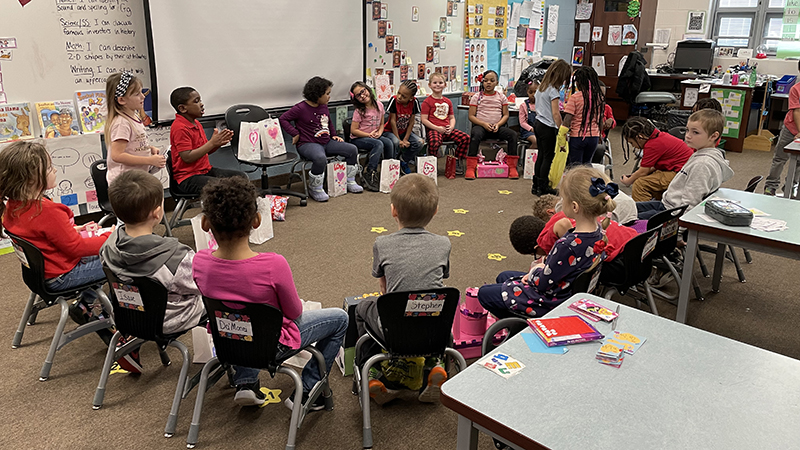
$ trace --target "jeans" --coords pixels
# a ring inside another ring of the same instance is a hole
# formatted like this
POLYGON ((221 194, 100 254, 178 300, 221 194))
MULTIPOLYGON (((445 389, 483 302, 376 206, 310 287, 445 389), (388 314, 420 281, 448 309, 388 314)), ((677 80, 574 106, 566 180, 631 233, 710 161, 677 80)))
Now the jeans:
POLYGON ((224 178, 238 176, 247 178, 247 175, 243 172, 236 170, 223 169, 213 167, 208 173, 200 175, 194 175, 182 181, 179 185, 180 190, 188 194, 200 195, 204 186, 213 179, 218 178, 224 178))
MULTIPOLYGON (((782 125, 774 151, 774 154, 769 173, 765 181, 765 190, 770 189, 776 191, 779 187, 782 181, 781 177, 784 167, 790 157, 784 150, 785 146, 792 142, 794 137, 788 130, 785 125, 782 125)), ((800 176, 800 161, 799 159, 797 165, 796 178, 794 182, 795 187, 798 182, 797 176, 800 176)))
POLYGON ((642 220, 648 220, 659 212, 666 211, 666 208, 661 201, 657 200, 650 200, 652 201, 638 202, 636 203, 638 219, 642 220))
POLYGON ((337 141, 332 139, 324 145, 309 142, 298 145, 297 150, 301 157, 312 162, 311 173, 315 175, 322 175, 325 171, 327 163, 327 156, 335 155, 344 157, 347 165, 357 165, 357 158, 358 150, 353 144, 337 141))
MULTIPOLYGON (((98 285, 104 284, 106 280, 105 274, 102 268, 102 263, 99 256, 83 257, 81 260, 71 271, 51 279, 46 280, 46 284, 49 290, 60 291, 65 290, 88 283, 96 281, 98 285)), ((82 295, 84 300, 90 303, 97 299, 97 294, 92 290, 85 290, 82 295)))
POLYGON ((511 278, 524 276, 527 272, 509 271, 504 271, 499 274, 496 279, 496 284, 488 284, 481 287, 478 292, 478 300, 483 307, 499 319, 511 317, 520 317, 511 311, 505 302, 502 295, 503 289, 503 283, 511 278))
POLYGON ((420 137, 413 133, 411 133, 408 139, 409 147, 405 148, 400 148, 400 139, 393 133, 389 132, 385 132, 382 137, 390 139, 394 146, 394 152, 396 156, 400 156, 400 160, 407 162, 415 162, 416 157, 424 145, 424 141, 420 137))
MULTIPOLYGON (((316 342, 315 346, 322 354, 325 361, 327 374, 329 373, 340 348, 348 326, 348 315, 344 310, 337 308, 327 308, 319 310, 305 311, 294 321, 300 331, 301 339, 300 349, 291 349, 279 344, 277 359, 282 359, 297 353, 316 342)), ((302 371, 303 392, 309 392, 320 379, 318 365, 316 359, 312 357, 302 371)), ((238 385, 254 383, 258 379, 259 369, 234 366, 235 372, 233 379, 234 384, 238 385)))
POLYGON ((365 150, 369 150, 367 169, 376 170, 382 159, 393 159, 395 154, 393 141, 390 138, 381 136, 381 137, 377 139, 368 137, 363 137, 351 139, 351 143, 359 149, 365 150))
POLYGON ((599 138, 597 137, 571 137, 569 140, 569 152, 567 162, 567 166, 587 164, 591 163, 593 157, 597 149, 599 138))

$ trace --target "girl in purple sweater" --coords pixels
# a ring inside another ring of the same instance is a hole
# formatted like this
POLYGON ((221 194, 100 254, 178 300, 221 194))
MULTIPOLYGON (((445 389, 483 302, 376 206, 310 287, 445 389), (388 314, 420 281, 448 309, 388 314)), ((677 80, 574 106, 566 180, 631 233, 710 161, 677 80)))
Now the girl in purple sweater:
POLYGON ((292 142, 296 147, 301 157, 312 162, 309 183, 309 194, 315 201, 324 202, 330 197, 323 190, 324 173, 327 162, 326 157, 336 155, 344 157, 347 165, 347 191, 353 193, 363 193, 363 188, 354 181, 358 170, 357 158, 358 150, 353 144, 343 142, 342 138, 335 135, 335 130, 329 114, 328 104, 333 83, 326 79, 319 77, 313 77, 306 84, 303 90, 304 101, 298 103, 280 117, 281 127, 293 137, 292 142))

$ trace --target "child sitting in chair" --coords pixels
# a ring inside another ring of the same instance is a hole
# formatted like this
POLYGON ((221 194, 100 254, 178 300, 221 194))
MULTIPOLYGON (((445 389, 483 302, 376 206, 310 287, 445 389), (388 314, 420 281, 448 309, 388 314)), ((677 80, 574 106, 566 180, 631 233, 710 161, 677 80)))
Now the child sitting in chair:
MULTIPOLYGON (((438 211, 438 189, 433 180, 421 174, 412 173, 399 179, 390 196, 392 217, 397 221, 399 230, 391 235, 377 237, 373 250, 373 276, 379 279, 380 293, 443 288, 443 278, 449 278, 449 259, 451 244, 448 238, 430 233, 424 228, 438 211)), ((421 389, 419 400, 423 402, 435 402, 438 398, 441 384, 446 380, 447 374, 440 360, 431 358, 423 363, 428 377, 418 377, 408 374, 387 387, 387 383, 391 381, 389 373, 397 374, 401 371, 389 364, 384 364, 384 374, 374 368, 370 372, 369 390, 372 397, 380 406, 398 396, 400 385, 413 389, 421 389)), ((382 337, 382 330, 376 300, 364 300, 356 306, 356 322, 359 336, 365 335, 367 326, 382 337)), ((361 355, 357 355, 359 367, 381 349, 376 343, 364 345, 361 355)), ((418 366, 423 362, 410 359, 395 365, 418 366)))

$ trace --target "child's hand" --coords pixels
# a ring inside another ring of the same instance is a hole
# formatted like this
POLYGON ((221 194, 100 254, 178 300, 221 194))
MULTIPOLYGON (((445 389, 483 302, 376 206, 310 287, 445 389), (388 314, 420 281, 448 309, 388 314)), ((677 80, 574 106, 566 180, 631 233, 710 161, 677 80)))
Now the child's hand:
POLYGON ((371 138, 377 139, 381 137, 381 133, 377 130, 374 131, 370 133, 370 135, 371 138))
POLYGON ((441 128, 443 128, 442 132, 445 134, 449 134, 453 131, 453 127, 452 126, 448 124, 447 126, 443 127, 441 128))
POLYGON ((494 125, 490 124, 487 123, 481 126, 485 129, 485 130, 489 132, 493 132, 494 131, 493 126, 494 125))
POLYGON ((631 177, 630 175, 622 175, 620 178, 620 182, 626 186, 629 186, 633 183, 629 181, 631 177))
POLYGON ((300 134, 296 135, 292 138, 292 144, 295 145, 296 145, 299 140, 299 135, 300 134))
POLYGON ((229 143, 233 136, 233 130, 227 129, 220 131, 215 128, 212 135, 210 141, 214 147, 220 147, 229 143))
POLYGON ((152 155, 156 155, 160 154, 160 149, 157 148, 153 146, 150 146, 151 154, 152 155))
POLYGON ((147 157, 148 163, 148 164, 152 166, 161 168, 165 167, 166 161, 165 157, 161 155, 156 154, 149 157, 147 157))
POLYGON ((401 148, 407 148, 410 146, 410 142, 408 140, 404 139, 405 140, 401 140, 399 144, 401 148))
POLYGON ((603 124, 605 130, 611 129, 613 125, 614 121, 613 119, 609 118, 610 119, 606 119, 603 124))
POLYGON ((337 136, 333 136, 332 139, 333 140, 337 141, 338 142, 343 142, 343 139, 341 137, 337 136))

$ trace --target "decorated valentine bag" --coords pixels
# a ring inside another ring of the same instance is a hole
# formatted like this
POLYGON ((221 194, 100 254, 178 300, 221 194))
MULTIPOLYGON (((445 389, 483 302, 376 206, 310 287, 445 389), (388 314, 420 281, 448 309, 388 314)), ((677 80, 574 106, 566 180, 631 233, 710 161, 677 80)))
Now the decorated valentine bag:
POLYGON ((258 122, 260 129, 260 137, 262 149, 262 156, 270 158, 279 156, 286 153, 286 148, 281 129, 278 119, 269 118, 258 122))
POLYGON ((288 202, 288 197, 282 196, 271 195, 267 195, 264 197, 271 202, 271 210, 272 220, 279 221, 285 221, 285 215, 286 209, 288 202))
POLYGON ((456 170, 457 158, 452 155, 446 155, 445 177, 448 179, 454 179, 456 175, 456 170))
POLYGON ((260 136, 260 127, 258 123, 240 122, 238 153, 238 159, 246 161, 257 161, 261 159, 260 136))
POLYGON ((192 218, 191 221, 192 229, 195 241, 195 250, 199 252, 200 250, 209 249, 213 251, 218 249, 217 243, 210 229, 207 233, 202 229, 201 222, 203 216, 202 212, 192 218))
POLYGON ((417 157, 417 172, 429 177, 433 179, 438 185, 437 176, 437 160, 435 156, 425 156, 423 157, 417 157))
POLYGON ((338 197, 347 193, 346 184, 346 163, 341 161, 335 161, 327 164, 327 181, 328 195, 331 197, 338 197))
POLYGON ((396 159, 384 159, 381 164, 380 183, 380 192, 385 193, 391 193, 392 190, 400 175, 400 161, 396 159))
POLYGON ((524 163, 523 179, 532 179, 534 175, 535 169, 535 163, 537 159, 538 155, 538 149, 526 149, 524 163))
POLYGON ((265 198, 259 197, 257 199, 258 211, 261 216, 261 223, 259 227, 254 229, 251 229, 249 238, 249 242, 256 245, 261 244, 274 237, 272 224, 271 201, 265 198))
POLYGON ((555 156, 551 166, 548 178, 552 188, 556 188, 560 182, 565 169, 569 151, 569 146, 568 142, 564 148, 556 149, 555 156))

